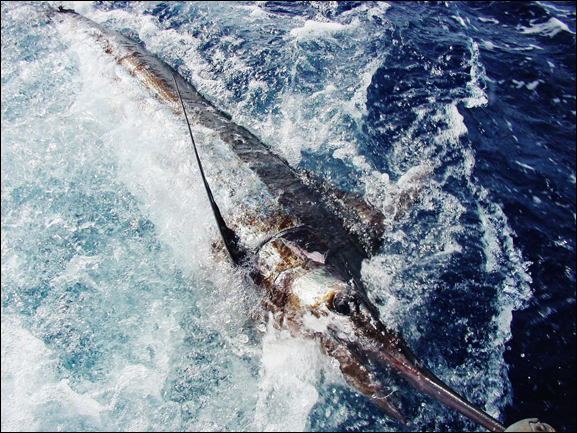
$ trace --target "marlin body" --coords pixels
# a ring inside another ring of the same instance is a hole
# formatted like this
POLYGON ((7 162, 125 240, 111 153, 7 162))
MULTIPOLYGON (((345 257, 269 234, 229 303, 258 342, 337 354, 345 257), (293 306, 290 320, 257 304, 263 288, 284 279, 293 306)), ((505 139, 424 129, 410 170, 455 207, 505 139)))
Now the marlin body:
MULTIPOLYGON (((188 114, 191 124, 211 130, 234 153, 238 170, 256 177, 265 191, 264 199, 252 208, 239 200, 238 207, 245 207, 242 214, 226 212, 222 215, 210 191, 210 186, 206 185, 225 246, 233 263, 246 268, 262 293, 263 303, 278 329, 286 329, 295 335, 317 340, 327 355, 337 360, 345 380, 355 389, 396 420, 407 423, 390 397, 390 392, 379 378, 378 369, 389 371, 403 378, 415 388, 454 409, 491 431, 504 431, 504 426, 443 383, 418 360, 400 335, 381 322, 377 309, 369 300, 360 278, 362 262, 373 254, 379 246, 387 218, 359 196, 331 188, 292 168, 248 130, 235 124, 228 115, 217 109, 171 67, 147 51, 139 44, 115 32, 110 31, 70 10, 60 8, 51 12, 54 21, 88 37, 99 45, 155 96, 166 103, 178 114, 188 114)), ((392 199, 390 221, 414 201, 422 184, 430 174, 430 167, 417 167, 406 174, 392 199)))

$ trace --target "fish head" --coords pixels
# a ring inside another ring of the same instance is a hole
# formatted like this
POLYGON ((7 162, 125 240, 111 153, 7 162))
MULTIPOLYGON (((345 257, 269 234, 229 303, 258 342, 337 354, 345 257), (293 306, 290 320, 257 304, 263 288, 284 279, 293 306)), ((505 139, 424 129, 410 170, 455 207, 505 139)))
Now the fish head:
POLYGON ((408 346, 400 334, 381 321, 378 310, 368 297, 361 283, 340 268, 335 261, 327 260, 330 253, 304 231, 295 236, 280 236, 262 247, 257 265, 262 272, 264 284, 276 309, 277 326, 290 330, 294 335, 311 338, 320 342, 322 350, 336 361, 343 376, 348 384, 397 421, 406 424, 405 419, 398 408, 390 378, 400 377, 407 381, 412 387, 461 413, 491 431, 504 431, 502 424, 469 402, 429 371, 408 346))
POLYGON ((257 267, 262 277, 260 281, 267 288, 273 308, 276 326, 289 331, 296 336, 314 339, 320 342, 322 350, 336 361, 347 383, 397 420, 406 422, 391 400, 391 391, 379 379, 379 372, 391 360, 403 365, 412 365, 416 361, 397 335, 386 328, 380 320, 378 311, 368 298, 361 283, 347 273, 330 258, 331 251, 308 230, 299 229, 287 232, 267 242, 259 251, 257 267))
POLYGON ((383 377, 391 377, 387 372, 401 369, 412 370, 420 364, 398 334, 390 330, 380 321, 378 312, 358 283, 351 279, 346 280, 329 267, 321 266, 314 269, 299 269, 282 276, 283 290, 287 293, 284 309, 284 326, 290 329, 296 334, 318 340, 324 353, 332 358, 340 370, 345 381, 353 388, 390 416, 405 425, 406 421, 397 406, 390 383, 383 382, 383 377))

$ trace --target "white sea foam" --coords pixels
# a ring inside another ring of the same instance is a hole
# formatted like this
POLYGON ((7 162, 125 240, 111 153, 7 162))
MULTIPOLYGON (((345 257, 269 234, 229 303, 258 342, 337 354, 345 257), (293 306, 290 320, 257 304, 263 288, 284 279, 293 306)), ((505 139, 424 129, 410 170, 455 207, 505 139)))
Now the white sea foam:
POLYGON ((558 19, 553 17, 546 22, 540 24, 536 24, 529 27, 519 26, 518 28, 522 33, 527 34, 541 34, 547 36, 552 37, 563 31, 567 32, 571 34, 575 34, 575 32, 572 32, 567 25, 558 19))
POLYGON ((302 27, 298 27, 290 31, 290 35, 299 40, 312 39, 321 37, 325 37, 337 34, 344 31, 350 30, 352 26, 333 22, 322 22, 310 20, 307 20, 302 27))
POLYGON ((479 21, 484 22, 492 23, 495 24, 499 24, 499 21, 496 19, 492 18, 478 17, 479 21))
POLYGON ((256 427, 262 431, 306 431, 310 410, 317 401, 318 393, 316 386, 319 381, 320 369, 318 345, 314 341, 296 339, 275 331, 273 327, 269 326, 268 332, 263 341, 263 349, 261 373, 256 418, 256 427))
POLYGON ((470 49, 471 55, 471 59, 469 63, 471 67, 470 74, 471 80, 466 84, 471 96, 465 99, 465 103, 468 108, 477 107, 485 105, 488 103, 488 98, 484 89, 483 82, 485 78, 485 70, 479 58, 479 49, 476 42, 471 42, 470 49))
POLYGON ((17 317, 3 313, 1 329, 2 335, 2 403, 1 407, 2 415, 2 431, 35 431, 40 429, 41 423, 35 416, 35 410, 38 404, 37 397, 43 388, 55 386, 55 373, 56 363, 51 352, 42 341, 35 337, 22 325, 17 317), (11 396, 5 399, 4 396, 11 396))

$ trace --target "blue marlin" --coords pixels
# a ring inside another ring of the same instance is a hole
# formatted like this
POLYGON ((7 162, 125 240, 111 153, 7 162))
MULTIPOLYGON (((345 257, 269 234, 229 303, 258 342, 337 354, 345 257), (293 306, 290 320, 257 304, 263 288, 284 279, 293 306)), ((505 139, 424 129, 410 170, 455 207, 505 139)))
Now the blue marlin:
POLYGON ((430 167, 417 167, 406 174, 391 202, 391 215, 386 216, 357 195, 335 189, 292 167, 247 129, 234 123, 231 117, 214 106, 169 65, 150 53, 140 44, 118 33, 111 31, 72 11, 61 7, 51 12, 52 19, 59 24, 86 35, 121 65, 153 95, 166 104, 179 115, 185 115, 203 179, 226 251, 234 265, 245 267, 260 290, 264 307, 277 328, 289 330, 293 335, 317 340, 325 353, 336 360, 347 383, 394 419, 406 424, 386 385, 379 378, 384 370, 398 375, 419 391, 447 405, 490 431, 505 431, 500 422, 469 402, 437 377, 416 357, 400 334, 390 329, 380 320, 377 308, 370 302, 361 279, 361 264, 378 250, 386 226, 385 221, 392 221, 416 200, 421 187, 431 173, 430 167), (252 173, 266 189, 266 205, 233 213, 221 212, 203 170, 192 132, 190 124, 212 130, 235 153, 238 170, 252 173))

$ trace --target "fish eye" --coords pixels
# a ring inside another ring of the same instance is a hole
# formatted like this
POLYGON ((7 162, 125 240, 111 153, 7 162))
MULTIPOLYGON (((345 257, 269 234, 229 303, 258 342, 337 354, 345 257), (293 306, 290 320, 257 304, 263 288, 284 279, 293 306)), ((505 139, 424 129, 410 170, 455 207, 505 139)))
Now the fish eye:
POLYGON ((339 314, 348 316, 358 309, 360 301, 358 297, 354 293, 346 292, 339 292, 334 295, 331 302, 332 306, 332 310, 339 314))

